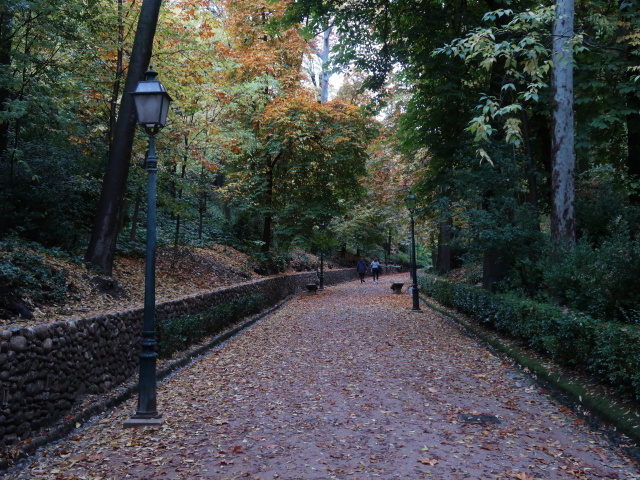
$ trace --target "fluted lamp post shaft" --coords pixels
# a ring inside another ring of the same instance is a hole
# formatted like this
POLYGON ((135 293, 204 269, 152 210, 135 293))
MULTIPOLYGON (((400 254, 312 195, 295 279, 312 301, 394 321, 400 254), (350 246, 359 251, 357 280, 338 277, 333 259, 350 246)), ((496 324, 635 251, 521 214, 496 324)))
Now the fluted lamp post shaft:
POLYGON ((155 135, 165 126, 171 97, 167 93, 163 85, 155 79, 157 73, 151 69, 146 72, 146 79, 139 82, 133 94, 138 122, 148 135, 148 153, 145 166, 148 174, 147 189, 148 196, 147 219, 147 234, 145 280, 144 313, 141 343, 138 405, 136 413, 125 422, 124 427, 157 426, 163 423, 162 416, 157 410, 156 379, 157 347, 155 327, 155 284, 156 242, 156 191, 157 159, 155 149, 155 135))

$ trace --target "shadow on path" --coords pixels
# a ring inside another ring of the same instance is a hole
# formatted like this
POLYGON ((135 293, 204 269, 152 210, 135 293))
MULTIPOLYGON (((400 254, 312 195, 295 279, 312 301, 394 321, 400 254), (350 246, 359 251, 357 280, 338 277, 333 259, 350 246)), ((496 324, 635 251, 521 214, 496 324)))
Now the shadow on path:
POLYGON ((590 431, 566 409, 552 402, 523 376, 425 306, 422 313, 412 313, 409 294, 394 295, 389 287, 394 279, 410 284, 407 273, 382 277, 379 284, 354 282, 329 287, 315 295, 302 295, 158 386, 158 408, 166 421, 161 428, 122 429, 123 422, 135 411, 135 399, 95 419, 68 439, 46 448, 19 472, 13 472, 6 478, 53 479, 318 479, 520 479, 640 479, 637 468, 597 434, 590 431))

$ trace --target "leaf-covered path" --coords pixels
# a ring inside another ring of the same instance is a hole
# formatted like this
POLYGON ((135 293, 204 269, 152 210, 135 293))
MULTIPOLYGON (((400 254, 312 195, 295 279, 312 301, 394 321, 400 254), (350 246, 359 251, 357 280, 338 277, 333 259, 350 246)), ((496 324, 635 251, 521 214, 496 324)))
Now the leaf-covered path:
POLYGON ((122 424, 135 410, 135 400, 94 420, 69 438, 38 454, 29 466, 10 474, 9 478, 50 479, 355 479, 640 479, 636 466, 597 434, 588 430, 567 410, 551 401, 521 374, 469 338, 439 314, 425 308, 422 313, 410 313, 410 295, 393 295, 389 287, 392 277, 409 283, 407 276, 382 277, 380 284, 354 282, 327 288, 316 296, 302 295, 240 335, 158 386, 158 407, 166 422, 159 429, 123 429, 122 424), (467 421, 497 419, 500 423, 467 421))

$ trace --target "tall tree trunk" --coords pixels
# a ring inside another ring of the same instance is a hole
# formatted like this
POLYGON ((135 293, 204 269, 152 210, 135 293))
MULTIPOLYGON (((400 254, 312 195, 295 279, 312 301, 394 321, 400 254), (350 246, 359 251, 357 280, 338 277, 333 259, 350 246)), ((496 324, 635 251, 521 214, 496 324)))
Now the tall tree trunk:
MULTIPOLYGON (((174 246, 176 249, 179 245, 180 232, 181 224, 181 215, 179 212, 176 219, 176 226, 174 246)), ((180 179, 184 180, 186 173, 186 167, 187 155, 184 156, 184 161, 181 168, 181 174, 180 179)), ((181 183, 178 189, 177 194, 177 198, 180 202, 182 200, 183 188, 181 183)))
POLYGON ((198 238, 201 239, 203 238, 203 231, 204 217, 207 210, 207 190, 201 187, 204 185, 206 177, 206 170, 203 163, 201 165, 200 180, 200 185, 201 191, 198 200, 198 238))
POLYGON ((130 241, 134 241, 136 237, 137 231, 137 227, 139 219, 139 215, 140 205, 142 198, 142 189, 138 188, 135 195, 134 204, 134 210, 131 222, 130 241))
POLYGON ((138 81, 142 80, 149 65, 160 8, 162 0, 143 0, 141 8, 128 71, 118 117, 115 128, 113 143, 110 149, 107 167, 102 186, 102 190, 89 245, 85 256, 85 260, 99 267, 107 274, 111 275, 118 232, 118 221, 123 206, 135 129, 135 120, 133 98, 128 93, 134 91, 138 81))
MULTIPOLYGON (((12 33, 13 13, 4 9, 7 7, 0 7, 4 10, 0 10, 0 66, 7 68, 11 65, 12 33)), ((9 141, 9 124, 6 122, 0 122, 0 162, 3 162, 5 159, 9 141)), ((5 102, 10 99, 11 93, 9 89, 4 87, 0 89, 0 111, 5 110, 5 102)))
MULTIPOLYGON (((627 174, 636 182, 640 181, 640 96, 634 92, 627 93, 627 107, 630 112, 626 117, 627 131, 627 174)), ((637 36, 636 32, 633 28, 634 23, 628 20, 637 17, 637 2, 627 2, 618 0, 618 5, 621 15, 619 25, 629 25, 623 28, 622 32, 630 38, 634 38, 637 36)), ((627 45, 626 60, 632 65, 637 65, 637 44, 630 40, 627 45)), ((635 188, 630 195, 630 201, 635 205, 640 205, 640 189, 635 188)))
POLYGON ((553 27, 553 68, 551 77, 553 101, 552 167, 552 197, 551 220, 551 235, 554 245, 565 243, 571 245, 575 243, 574 176, 575 161, 574 144, 573 79, 573 53, 571 43, 574 27, 574 0, 556 0, 556 16, 553 27))
POLYGON ((263 224, 262 245, 261 251, 264 253, 268 253, 271 247, 272 237, 273 209, 272 211, 273 203, 274 173, 274 167, 272 163, 268 171, 266 197, 265 206, 266 204, 265 216, 263 224))
POLYGON ((451 269, 451 245, 450 245, 452 238, 452 219, 450 216, 447 220, 441 222, 438 237, 438 242, 436 266, 437 273, 448 273, 451 269))
MULTIPOLYGON (((627 115, 627 145, 628 149, 627 164, 627 171, 629 175, 637 181, 640 180, 640 98, 634 94, 628 94, 628 104, 634 112, 627 115)), ((632 194, 630 200, 636 205, 640 205, 640 193, 637 188, 632 194)))
POLYGON ((330 27, 323 32, 323 49, 320 57, 322 62, 321 79, 321 103, 326 103, 329 98, 329 83, 330 75, 328 71, 328 67, 330 51, 330 43, 329 41, 332 30, 332 27, 330 27))
POLYGON ((538 188, 532 148, 530 134, 528 115, 524 108, 521 113, 524 149, 525 153, 525 165, 528 183, 528 188, 529 192, 528 199, 529 203, 531 204, 536 216, 536 230, 540 230, 539 208, 538 193, 538 188))
POLYGON ((107 140, 108 148, 110 148, 114 141, 114 135, 117 118, 117 109, 122 78, 124 71, 123 61, 124 51, 124 32, 125 28, 124 23, 124 15, 123 0, 118 0, 117 8, 118 10, 118 46, 116 61, 116 67, 114 83, 112 87, 112 96, 110 101, 109 126, 107 134, 107 140))
POLYGON ((198 221, 198 238, 201 239, 203 238, 203 234, 204 216, 206 212, 207 208, 207 200, 206 193, 202 192, 199 199, 199 203, 198 214, 199 212, 198 221))
MULTIPOLYGON (((5 159, 9 164, 9 183, 12 184, 15 178, 15 170, 17 162, 17 152, 20 138, 22 117, 19 117, 14 120, 13 137, 12 141, 7 135, 7 148, 5 151, 5 159), (13 144, 10 147, 11 140, 13 144)), ((13 91, 9 91, 9 96, 7 100, 11 99, 20 101, 24 99, 26 94, 27 83, 31 80, 31 71, 26 65, 22 65, 20 75, 20 88, 13 91)), ((25 58, 30 58, 33 41, 31 37, 31 33, 33 26, 34 13, 30 10, 27 14, 27 18, 24 22, 24 32, 22 42, 24 46, 23 54, 25 58)), ((9 129, 6 134, 10 134, 9 129)))

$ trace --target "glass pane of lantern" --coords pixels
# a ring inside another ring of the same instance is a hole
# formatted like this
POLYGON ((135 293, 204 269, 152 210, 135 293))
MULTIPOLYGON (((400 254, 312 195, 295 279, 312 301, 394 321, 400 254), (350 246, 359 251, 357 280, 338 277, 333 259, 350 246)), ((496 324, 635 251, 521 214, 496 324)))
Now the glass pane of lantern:
POLYGON ((170 103, 170 99, 167 94, 163 95, 163 96, 159 122, 161 126, 165 126, 170 103))
POLYGON ((162 100, 162 94, 139 94, 134 96, 139 124, 154 126, 158 124, 160 120, 162 100))

